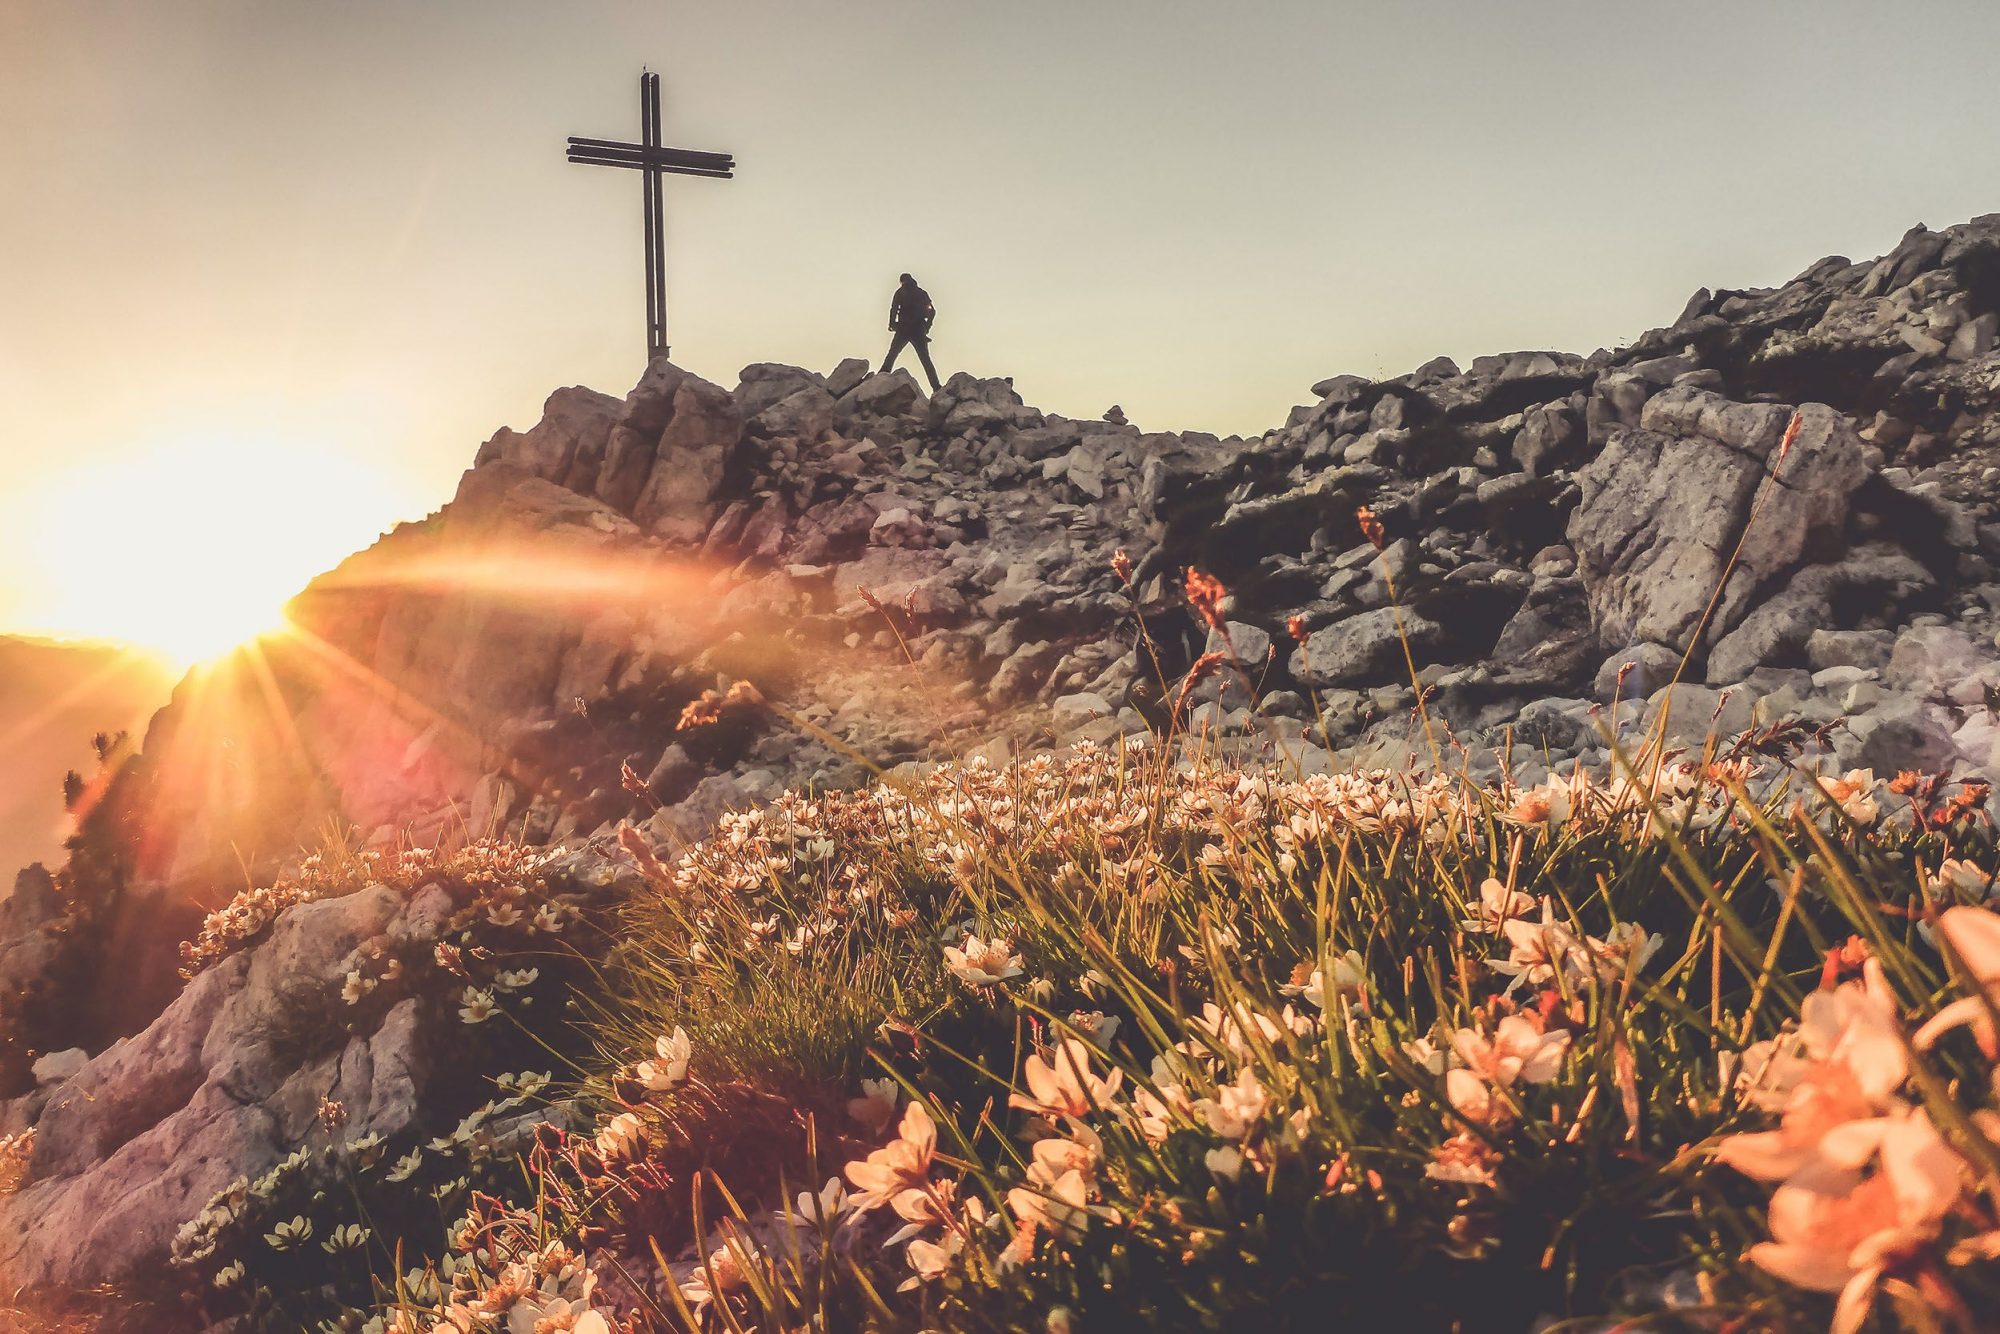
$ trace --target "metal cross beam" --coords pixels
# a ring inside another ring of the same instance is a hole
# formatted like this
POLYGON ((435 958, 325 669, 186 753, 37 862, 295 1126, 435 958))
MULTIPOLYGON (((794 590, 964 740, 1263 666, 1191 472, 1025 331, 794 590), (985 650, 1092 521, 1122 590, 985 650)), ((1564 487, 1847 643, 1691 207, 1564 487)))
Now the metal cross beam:
POLYGON ((659 76, 646 71, 641 78, 641 143, 633 143, 571 136, 568 140, 567 160, 572 163, 633 169, 641 172, 645 239, 647 362, 667 354, 662 174, 673 174, 730 178, 735 165, 732 155, 664 147, 661 143, 659 76))

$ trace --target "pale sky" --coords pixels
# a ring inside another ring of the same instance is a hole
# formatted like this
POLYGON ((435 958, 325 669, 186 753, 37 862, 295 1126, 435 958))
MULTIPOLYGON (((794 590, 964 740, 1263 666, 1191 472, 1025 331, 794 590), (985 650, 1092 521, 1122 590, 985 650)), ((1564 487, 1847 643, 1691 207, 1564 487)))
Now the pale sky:
POLYGON ((1985 0, 1676 3, 1548 0, 1288 0, 1284 3, 637 0, 5 0, 0 5, 0 494, 0 628, 146 637, 135 618, 257 574, 287 589, 397 519, 434 508, 493 428, 531 425, 548 390, 579 381, 622 394, 642 369, 639 186, 635 173, 565 164, 566 134, 635 139, 640 64, 664 73, 668 143, 736 154, 738 179, 668 182, 670 330, 677 361, 728 386, 746 362, 775 360, 828 369, 844 354, 880 358, 895 274, 913 270, 940 307, 933 347, 941 370, 1012 375, 1030 403, 1087 417, 1118 401, 1141 426, 1251 433, 1279 423, 1315 380, 1340 371, 1395 376, 1434 355, 1615 345, 1673 317, 1696 286, 1776 284, 1825 254, 1876 255, 1916 221, 1942 226, 2000 207, 2000 126, 1989 106, 2000 9, 1985 0), (127 570, 154 578, 142 597, 110 587, 127 570))

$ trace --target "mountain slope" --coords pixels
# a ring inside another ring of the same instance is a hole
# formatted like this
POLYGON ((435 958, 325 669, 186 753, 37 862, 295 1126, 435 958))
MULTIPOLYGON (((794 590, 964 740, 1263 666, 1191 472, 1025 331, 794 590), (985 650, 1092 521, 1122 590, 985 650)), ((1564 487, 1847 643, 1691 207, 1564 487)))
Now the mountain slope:
MULTIPOLYGON (((1000 736, 1116 735, 1162 716, 1162 685, 1223 640, 1191 615, 1179 579, 1191 565, 1220 578, 1232 649, 1255 666, 1248 683, 1226 675, 1207 715, 1241 730, 1247 685, 1288 731, 1405 755, 1411 694, 1398 631, 1408 631, 1427 704, 1472 750, 1522 724, 1560 753, 1589 748, 1589 702, 1654 690, 1686 650, 1693 679, 1735 688, 1734 700, 1812 690, 1799 669, 1887 661, 1887 631, 1925 616, 1962 619, 1967 673, 1990 657, 1992 454, 2000 433, 2000 217, 1935 232, 1917 229, 1880 261, 1824 260, 1775 290, 1698 292, 1677 321, 1620 350, 1439 360, 1391 381, 1333 376, 1283 426, 1248 441, 1065 419, 1025 406, 1007 381, 959 374, 928 399, 908 375, 751 365, 731 391, 660 361, 623 400, 582 388, 557 390, 536 427, 486 441, 451 503, 318 579, 292 607, 301 632, 180 688, 94 819, 112 881, 85 894, 211 906, 335 826, 380 843, 500 831, 539 842, 648 819, 658 837, 700 831, 717 811, 797 781, 850 784, 871 764, 948 755, 1000 736), (682 708, 718 683, 745 676, 824 736, 746 724, 691 743, 674 735, 682 708), (1164 661, 1136 650, 1134 609, 1148 616, 1164 661), (1387 544, 1380 571, 1356 515, 1366 506, 1387 544), (1130 587, 1113 567, 1121 549, 1135 562, 1130 587), (650 783, 636 794, 620 779, 627 765, 650 783)), ((1847 730, 1842 759, 1993 758, 1983 721, 1910 706, 1887 726, 1847 730)), ((132 1025, 165 998, 128 997, 132 1025)))
MULTIPOLYGON (((99 983, 71 1009, 95 1017, 84 1045, 145 1031, 94 1060, 88 1101, 29 1092, 6 1113, 69 1146, 34 1167, 39 1202, 130 1201, 90 1255, 103 1261, 119 1234, 162 1238, 200 1191, 161 1166, 201 1147, 171 1096, 121 1104, 120 1062, 197 1029, 165 938, 252 881, 270 882, 328 825, 379 849, 498 833, 609 867, 621 826, 664 854, 707 832, 719 813, 795 786, 854 787, 871 768, 1072 740, 1112 741, 1175 719, 1311 774, 1337 764, 1424 765, 1433 739, 1474 778, 1534 784, 1557 768, 1610 766, 1608 738, 1669 707, 1672 736, 1793 724, 1816 765, 2000 773, 1996 483, 2000 483, 2000 216, 1937 232, 1918 229, 1880 261, 1825 260, 1770 291, 1698 293, 1678 319, 1625 349, 1437 361, 1388 382, 1333 376, 1282 426, 1247 441, 1066 420, 1024 405, 1006 380, 959 375, 927 399, 908 375, 756 365, 728 390, 658 361, 626 398, 558 389, 535 428, 489 439, 447 507, 343 563, 294 603, 298 632, 181 685, 88 817, 63 889, 102 926, 99 983), (710 694, 741 680, 771 707, 726 707, 710 694), (689 706, 720 721, 682 730, 689 706)), ((43 1280, 95 1281, 25 1217, 11 1255, 43 1280)), ((292 1141, 262 1134, 228 1145, 230 1169, 254 1172, 292 1141)))
POLYGON ((98 767, 91 740, 95 734, 139 733, 152 713, 166 702, 174 678, 164 663, 137 651, 110 646, 0 635, 0 754, 6 755, 4 776, 0 776, 0 869, 10 881, 12 871, 35 861, 58 862, 69 823, 62 799, 63 776, 71 770, 89 777, 98 767))

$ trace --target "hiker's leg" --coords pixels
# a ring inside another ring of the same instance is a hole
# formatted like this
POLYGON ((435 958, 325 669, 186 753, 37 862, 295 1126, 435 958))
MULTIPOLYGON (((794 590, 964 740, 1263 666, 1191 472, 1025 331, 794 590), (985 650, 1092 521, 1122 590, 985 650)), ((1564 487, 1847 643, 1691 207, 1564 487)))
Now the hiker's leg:
POLYGON ((913 341, 920 362, 928 378, 933 392, 939 391, 940 386, 939 379, 928 350, 928 335, 919 335, 913 341))
POLYGON ((896 359, 909 341, 908 336, 900 331, 895 334, 890 348, 880 368, 881 373, 886 373, 891 370, 896 359))

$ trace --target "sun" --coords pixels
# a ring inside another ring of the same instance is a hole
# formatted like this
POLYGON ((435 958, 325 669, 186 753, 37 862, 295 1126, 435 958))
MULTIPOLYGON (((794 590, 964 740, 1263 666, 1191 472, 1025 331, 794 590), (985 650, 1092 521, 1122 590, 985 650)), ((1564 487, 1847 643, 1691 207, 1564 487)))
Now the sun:
POLYGON ((215 658, 246 642, 284 627, 284 604, 311 579, 369 541, 401 511, 404 496, 388 476, 329 446, 206 436, 162 441, 66 471, 37 489, 29 521, 34 569, 17 615, 36 630, 61 635, 115 640, 154 649, 184 667, 215 658))

